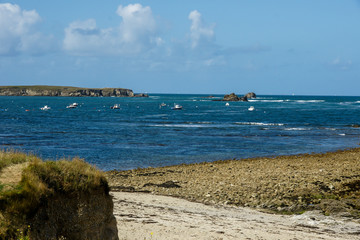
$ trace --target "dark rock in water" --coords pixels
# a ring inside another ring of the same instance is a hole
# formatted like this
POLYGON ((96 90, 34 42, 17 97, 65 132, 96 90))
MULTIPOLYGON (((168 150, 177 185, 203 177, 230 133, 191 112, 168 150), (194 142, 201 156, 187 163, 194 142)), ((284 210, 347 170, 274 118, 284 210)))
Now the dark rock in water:
POLYGON ((37 230, 31 232, 31 239, 60 239, 93 240, 101 239, 118 240, 118 235, 116 219, 113 214, 113 205, 112 198, 106 190, 100 189, 89 192, 79 192, 70 194, 56 194, 51 198, 47 199, 34 215, 31 222, 32 228, 37 230))
POLYGON ((144 93, 138 93, 140 94, 135 94, 134 97, 149 97, 149 95, 144 93))
POLYGON ((242 97, 239 97, 234 93, 229 94, 224 96, 222 100, 219 101, 248 101, 248 99, 252 98, 256 98, 256 94, 252 92, 250 92, 246 94, 242 97))
POLYGON ((247 97, 247 99, 256 98, 256 94, 254 92, 250 92, 248 93, 243 97, 247 97))
POLYGON ((242 97, 238 97, 235 93, 232 93, 228 95, 225 95, 223 99, 220 101, 248 101, 247 97, 246 95, 242 97))
POLYGON ((223 99, 223 101, 240 101, 240 98, 234 93, 230 93, 232 94, 225 95, 223 99))

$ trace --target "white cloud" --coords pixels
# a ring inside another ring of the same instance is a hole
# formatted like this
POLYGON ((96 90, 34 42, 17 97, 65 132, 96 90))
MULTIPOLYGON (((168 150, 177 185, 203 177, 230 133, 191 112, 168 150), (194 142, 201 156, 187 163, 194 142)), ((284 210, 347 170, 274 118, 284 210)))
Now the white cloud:
POLYGON ((200 42, 205 41, 211 41, 214 37, 214 25, 206 26, 203 22, 201 14, 196 10, 190 12, 188 19, 192 21, 192 23, 190 29, 190 36, 192 43, 192 48, 196 48, 199 44, 200 42))
POLYGON ((34 10, 29 11, 25 10, 21 10, 20 6, 7 3, 3 3, 5 4, 0 4, 0 55, 13 55, 23 53, 38 54, 50 48, 52 38, 49 36, 44 36, 41 32, 36 31, 35 26, 42 20, 38 13, 34 10))
POLYGON ((140 4, 130 4, 126 6, 120 5, 116 12, 122 19, 119 26, 106 29, 97 28, 95 19, 90 19, 85 21, 73 22, 65 29, 65 37, 63 43, 63 48, 71 54, 80 55, 126 55, 137 54, 162 44, 165 42, 157 35, 157 26, 150 7, 144 7, 140 4))
POLYGON ((63 42, 63 46, 65 50, 73 53, 76 55, 100 54, 99 53, 105 54, 113 53, 113 48, 116 43, 116 38, 113 34, 113 29, 101 29, 97 28, 95 19, 88 19, 90 20, 73 22, 65 30, 65 37, 63 42))
POLYGON ((128 43, 136 41, 149 41, 155 32, 156 28, 156 23, 154 18, 152 14, 151 8, 147 6, 145 8, 140 4, 130 4, 124 7, 120 5, 116 11, 118 15, 122 17, 123 20, 120 27, 120 31, 122 36, 122 41, 128 43))

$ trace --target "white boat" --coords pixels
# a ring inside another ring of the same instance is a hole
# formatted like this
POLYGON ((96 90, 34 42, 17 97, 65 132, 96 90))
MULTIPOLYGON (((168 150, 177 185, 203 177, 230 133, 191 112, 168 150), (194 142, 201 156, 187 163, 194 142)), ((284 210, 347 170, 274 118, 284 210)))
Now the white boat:
POLYGON ((228 102, 224 105, 229 106, 230 104, 228 102))
POLYGON ((251 105, 248 109, 248 111, 253 111, 255 108, 252 106, 251 105))
POLYGON ((42 110, 50 110, 51 109, 48 105, 44 105, 46 106, 39 108, 42 110))
POLYGON ((170 108, 173 110, 182 110, 182 106, 178 104, 174 104, 174 107, 170 108))
POLYGON ((77 105, 73 105, 75 104, 73 103, 68 106, 65 108, 77 108, 77 105))
POLYGON ((78 105, 79 104, 75 102, 71 104, 74 106, 77 107, 78 105))
POLYGON ((118 104, 116 104, 110 107, 112 109, 120 109, 120 105, 118 104))

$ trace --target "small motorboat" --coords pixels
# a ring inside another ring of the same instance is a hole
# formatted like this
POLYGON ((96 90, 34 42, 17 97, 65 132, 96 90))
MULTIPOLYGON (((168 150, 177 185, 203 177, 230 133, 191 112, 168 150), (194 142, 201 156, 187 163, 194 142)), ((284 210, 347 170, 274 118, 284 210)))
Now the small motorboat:
POLYGON ((182 110, 182 106, 178 104, 174 104, 174 107, 170 108, 173 110, 182 110))
POLYGON ((110 107, 112 109, 120 109, 120 105, 118 104, 116 104, 110 107))
POLYGON ((225 106, 229 106, 230 104, 227 102, 225 105, 225 106))
POLYGON ((77 103, 75 106, 74 103, 71 104, 65 108, 77 108, 77 103))
POLYGON ((75 102, 71 104, 74 106, 77 107, 78 105, 79 104, 75 102))
POLYGON ((255 108, 252 106, 251 105, 248 109, 248 111, 253 111, 255 108))
POLYGON ((50 110, 51 109, 48 105, 44 105, 46 106, 39 108, 42 110, 50 110))

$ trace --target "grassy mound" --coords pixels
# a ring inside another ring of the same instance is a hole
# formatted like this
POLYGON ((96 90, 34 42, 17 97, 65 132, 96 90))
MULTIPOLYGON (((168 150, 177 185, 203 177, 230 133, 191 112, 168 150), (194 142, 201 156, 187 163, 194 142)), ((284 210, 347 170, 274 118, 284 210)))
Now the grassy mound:
POLYGON ((31 230, 31 226, 29 220, 46 199, 57 193, 69 194, 80 191, 85 192, 89 192, 100 187, 104 187, 108 193, 109 188, 105 177, 103 173, 79 158, 75 158, 71 160, 47 161, 43 161, 35 156, 11 151, 0 151, 0 239, 14 239, 27 234, 26 232, 31 230), (21 176, 18 182, 11 183, 1 176, 10 172, 14 167, 18 167, 17 171, 21 171, 21 176))

